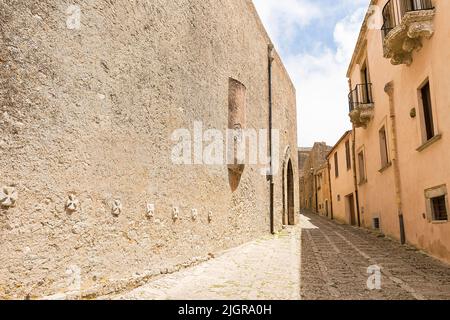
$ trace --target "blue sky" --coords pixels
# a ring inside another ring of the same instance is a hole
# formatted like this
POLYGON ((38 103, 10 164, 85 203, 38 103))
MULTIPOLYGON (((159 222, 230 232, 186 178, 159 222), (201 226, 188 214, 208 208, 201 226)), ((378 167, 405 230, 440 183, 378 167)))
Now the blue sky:
POLYGON ((261 18, 279 53, 297 89, 297 109, 299 142, 299 146, 311 146, 316 141, 324 141, 333 146, 343 133, 351 127, 348 116, 348 105, 347 101, 348 87, 346 72, 357 38, 362 21, 369 5, 370 0, 253 0, 261 18))

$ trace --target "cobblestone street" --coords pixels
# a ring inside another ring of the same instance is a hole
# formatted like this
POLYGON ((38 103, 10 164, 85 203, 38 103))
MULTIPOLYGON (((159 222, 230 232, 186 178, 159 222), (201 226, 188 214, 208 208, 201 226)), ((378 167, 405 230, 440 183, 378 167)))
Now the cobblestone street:
POLYGON ((300 294, 300 226, 289 228, 274 236, 268 236, 264 239, 248 243, 236 248, 231 249, 220 254, 214 259, 191 268, 153 280, 146 285, 130 292, 109 298, 116 299, 129 299, 133 300, 146 299, 183 300, 187 299, 202 300, 228 300, 232 299, 255 300, 272 300, 276 299, 285 300, 299 300, 300 294))
POLYGON ((300 224, 295 227, 290 227, 279 234, 246 244, 221 253, 213 259, 200 265, 158 278, 141 287, 126 293, 108 297, 108 299, 156 299, 175 300, 196 299, 201 300, 220 299, 269 300, 273 299, 292 300, 315 300, 330 299, 343 300, 374 299, 383 300, 400 299, 405 300, 450 299, 450 267, 408 246, 402 246, 397 242, 362 229, 340 224, 314 214, 300 215, 300 224), (368 285, 368 267, 381 267, 381 289, 369 290, 368 285))
POLYGON ((312 214, 308 214, 306 219, 310 219, 311 227, 303 229, 302 236, 302 270, 301 285, 302 299, 314 300, 319 299, 336 299, 340 300, 355 299, 417 299, 421 300, 430 299, 450 299, 450 267, 408 246, 402 246, 397 242, 351 226, 338 224, 325 218, 312 214), (370 276, 367 272, 368 267, 376 265, 381 267, 381 290, 368 290, 367 281, 370 276))

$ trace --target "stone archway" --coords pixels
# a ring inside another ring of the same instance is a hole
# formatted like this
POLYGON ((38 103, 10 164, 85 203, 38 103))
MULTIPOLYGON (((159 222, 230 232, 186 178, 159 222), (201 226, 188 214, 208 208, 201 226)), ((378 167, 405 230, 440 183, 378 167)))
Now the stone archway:
POLYGON ((294 181, 294 173, 293 169, 292 162, 293 161, 289 160, 287 166, 286 175, 287 175, 286 179, 287 195, 287 216, 288 224, 290 225, 294 225, 295 223, 295 210, 294 181))
POLYGON ((282 178, 282 188, 283 210, 283 214, 282 221, 283 225, 295 225, 295 194, 294 189, 295 185, 294 178, 294 172, 291 157, 291 150, 290 146, 287 146, 284 153, 283 165, 282 178))

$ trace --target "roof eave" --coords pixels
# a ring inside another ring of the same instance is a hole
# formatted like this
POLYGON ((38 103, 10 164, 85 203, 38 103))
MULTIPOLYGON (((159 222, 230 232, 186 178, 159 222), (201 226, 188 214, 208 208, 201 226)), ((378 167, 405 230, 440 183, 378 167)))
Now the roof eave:
POLYGON ((367 30, 367 22, 369 18, 371 15, 370 7, 377 4, 379 0, 371 0, 369 7, 367 11, 363 22, 359 33, 358 39, 356 43, 352 58, 347 71, 347 78, 350 78, 351 74, 351 70, 352 70, 357 60, 364 43, 365 38, 367 30))

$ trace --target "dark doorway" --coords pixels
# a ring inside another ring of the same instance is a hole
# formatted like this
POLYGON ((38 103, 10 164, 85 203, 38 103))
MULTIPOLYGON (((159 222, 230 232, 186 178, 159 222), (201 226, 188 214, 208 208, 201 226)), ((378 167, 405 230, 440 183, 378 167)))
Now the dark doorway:
POLYGON ((346 196, 346 205, 349 218, 349 223, 354 226, 357 225, 357 221, 355 209, 354 195, 353 194, 349 194, 351 195, 346 196))
POLYGON ((295 218, 294 191, 294 180, 293 169, 291 160, 289 160, 287 170, 287 197, 288 219, 288 224, 290 225, 294 225, 295 223, 295 218))

